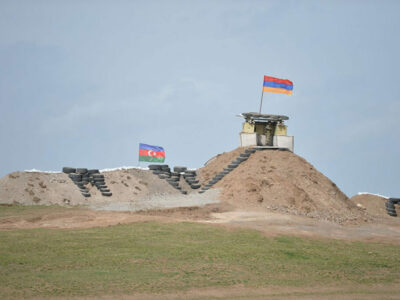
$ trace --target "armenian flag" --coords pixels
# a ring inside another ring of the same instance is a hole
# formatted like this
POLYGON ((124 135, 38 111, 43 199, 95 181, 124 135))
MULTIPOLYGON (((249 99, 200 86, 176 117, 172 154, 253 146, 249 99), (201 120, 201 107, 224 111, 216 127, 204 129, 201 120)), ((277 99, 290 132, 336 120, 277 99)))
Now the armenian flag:
POLYGON ((160 162, 160 163, 164 162, 165 158, 165 152, 163 148, 159 146, 154 146, 141 143, 139 145, 139 161, 154 162, 160 162))
POLYGON ((277 78, 268 76, 264 76, 263 91, 263 92, 282 93, 289 95, 291 95, 293 91, 293 84, 290 80, 277 78))

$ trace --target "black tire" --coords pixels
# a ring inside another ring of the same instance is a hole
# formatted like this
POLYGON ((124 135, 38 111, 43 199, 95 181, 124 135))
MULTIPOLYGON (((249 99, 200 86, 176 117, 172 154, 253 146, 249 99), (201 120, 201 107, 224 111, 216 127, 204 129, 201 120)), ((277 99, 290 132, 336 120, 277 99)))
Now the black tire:
POLYGON ((156 175, 161 174, 161 170, 154 170, 152 173, 156 175))
POLYGON ((180 185, 176 182, 168 182, 171 186, 176 187, 180 185))
POLYGON ((85 174, 89 171, 88 170, 87 168, 77 168, 76 171, 76 173, 81 174, 85 174))
POLYGON ((181 193, 185 195, 187 195, 187 191, 181 190, 181 193))
POLYGON ((161 165, 161 170, 170 172, 170 167, 167 165, 161 165))
POLYGON ((186 169, 185 174, 189 174, 196 175, 197 174, 196 170, 187 170, 186 169))
POLYGON ((388 201, 395 204, 400 204, 400 198, 389 198, 388 201))
POLYGON ((62 170, 62 172, 67 174, 74 173, 76 172, 76 168, 67 167, 63 167, 62 170))
POLYGON ((175 172, 179 173, 184 172, 187 170, 187 167, 181 166, 176 166, 173 168, 174 172, 175 172))
POLYGON ((97 178, 104 178, 104 174, 96 173, 94 174, 92 174, 92 176, 94 179, 97 178))
POLYGON ((197 189, 200 188, 200 184, 195 184, 191 185, 192 190, 193 189, 197 189))
POLYGON ((90 197, 91 196, 90 193, 88 193, 82 192, 81 194, 85 197, 90 197))
POLYGON ((149 170, 161 170, 161 166, 159 165, 148 165, 149 170))
POLYGON ((90 171, 89 169, 87 173, 90 174, 98 174, 99 172, 99 170, 97 169, 90 169, 90 171))
POLYGON ((106 180, 103 178, 93 178, 93 181, 96 182, 103 182, 106 180))
POLYGON ((389 212, 387 212, 388 215, 393 217, 397 217, 397 213, 389 212))
POLYGON ((107 197, 112 196, 112 193, 110 192, 102 192, 101 194, 104 196, 109 196, 107 197))
POLYGON ((389 208, 394 209, 395 208, 393 203, 389 202, 386 202, 385 205, 386 208, 389 208))
POLYGON ((161 179, 166 179, 170 177, 164 174, 160 174, 157 176, 161 179))
POLYGON ((199 182, 199 180, 192 180, 190 181, 186 181, 190 184, 198 184, 199 182))
POLYGON ((205 190, 200 190, 198 193, 200 194, 205 192, 205 190))
POLYGON ((105 185, 98 185, 100 186, 95 186, 100 190, 103 188, 107 188, 107 186, 105 185))
POLYGON ((78 179, 80 180, 82 179, 82 175, 81 174, 71 173, 67 175, 69 176, 68 177, 74 180, 74 179, 78 179))
POLYGON ((100 191, 103 192, 110 192, 110 189, 105 188, 101 188, 100 191))
POLYGON ((233 163, 229 165, 228 164, 228 169, 233 169, 237 167, 239 165, 234 163, 233 163))
POLYGON ((180 173, 176 172, 172 172, 170 173, 172 177, 173 176, 179 177, 182 175, 180 173))
POLYGON ((167 181, 172 182, 178 182, 179 180, 179 178, 175 177, 170 177, 172 178, 168 178, 167 181))
POLYGON ((201 188, 203 189, 201 190, 205 190, 204 191, 209 189, 210 187, 205 186, 201 188))
POLYGON ((250 153, 241 153, 239 156, 243 158, 248 158, 250 155, 250 153))

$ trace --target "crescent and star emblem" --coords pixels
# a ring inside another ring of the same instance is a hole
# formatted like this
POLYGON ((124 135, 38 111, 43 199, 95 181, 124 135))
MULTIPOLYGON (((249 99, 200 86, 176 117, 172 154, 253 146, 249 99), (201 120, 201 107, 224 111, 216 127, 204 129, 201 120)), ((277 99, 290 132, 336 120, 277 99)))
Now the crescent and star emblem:
POLYGON ((148 156, 153 156, 153 157, 156 155, 152 155, 153 150, 152 152, 152 150, 148 150, 148 156))

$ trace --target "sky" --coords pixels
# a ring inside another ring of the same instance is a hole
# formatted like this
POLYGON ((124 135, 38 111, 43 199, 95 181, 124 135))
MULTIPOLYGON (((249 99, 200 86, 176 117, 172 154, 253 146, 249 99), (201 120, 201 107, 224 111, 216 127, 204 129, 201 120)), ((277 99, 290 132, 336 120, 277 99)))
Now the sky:
POLYGON ((236 116, 240 113, 258 111, 264 75, 288 79, 294 82, 293 95, 264 93, 262 113, 289 115, 288 134, 294 136, 294 152, 307 160, 333 181, 349 196, 363 191, 400 198, 400 103, 396 83, 400 81, 400 1, 308 1, 304 0, 288 1, 120 1, 44 1, 0 0, 0 177, 17 170, 33 169, 58 171, 64 166, 96 168, 107 168, 138 165, 138 143, 164 146, 169 166, 182 165, 197 169, 216 154, 237 148, 243 119, 236 116))

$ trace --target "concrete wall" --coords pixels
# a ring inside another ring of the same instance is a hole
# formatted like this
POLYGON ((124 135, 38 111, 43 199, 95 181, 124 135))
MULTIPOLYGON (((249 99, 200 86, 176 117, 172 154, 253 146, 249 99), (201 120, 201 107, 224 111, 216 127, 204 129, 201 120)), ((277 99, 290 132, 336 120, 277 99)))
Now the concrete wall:
MULTIPOLYGON (((262 146, 266 144, 266 136, 264 135, 258 135, 255 133, 242 133, 244 132, 240 133, 239 145, 242 147, 253 146, 262 146)), ((287 148, 291 151, 293 152, 294 150, 294 137, 292 136, 283 136, 279 135, 273 137, 273 146, 283 148, 287 148)))
POLYGON ((255 133, 240 133, 240 139, 239 144, 241 147, 252 146, 256 146, 257 144, 257 134, 255 133))
POLYGON ((291 151, 293 152, 294 150, 294 137, 292 136, 274 136, 273 139, 273 145, 277 147, 287 148, 291 151))

